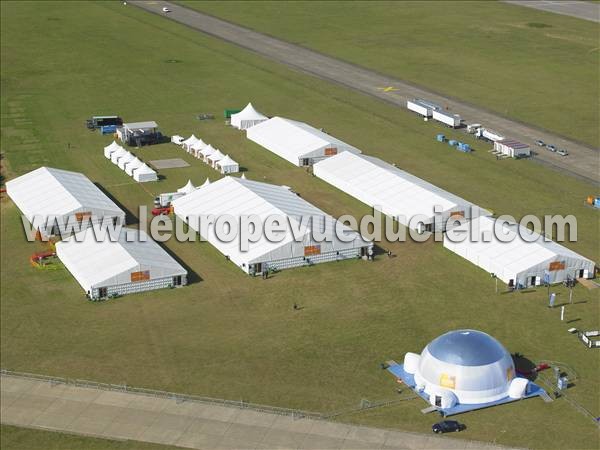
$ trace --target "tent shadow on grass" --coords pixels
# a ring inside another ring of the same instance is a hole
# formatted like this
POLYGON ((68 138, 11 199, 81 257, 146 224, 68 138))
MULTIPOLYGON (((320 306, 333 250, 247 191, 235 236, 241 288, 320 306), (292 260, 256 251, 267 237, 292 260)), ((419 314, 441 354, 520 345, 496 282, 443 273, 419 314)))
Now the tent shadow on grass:
POLYGON ((203 278, 196 272, 187 264, 175 253, 168 248, 160 242, 156 242, 161 248, 181 265, 187 272, 187 285, 198 283, 203 281, 203 278))

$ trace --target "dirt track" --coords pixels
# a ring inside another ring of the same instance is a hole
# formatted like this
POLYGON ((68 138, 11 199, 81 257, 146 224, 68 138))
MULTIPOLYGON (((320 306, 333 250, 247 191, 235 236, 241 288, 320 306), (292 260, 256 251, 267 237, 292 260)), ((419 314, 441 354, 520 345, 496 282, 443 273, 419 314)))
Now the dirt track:
POLYGON ((199 31, 234 44, 305 73, 364 93, 405 109, 406 100, 414 98, 424 98, 447 107, 449 111, 459 114, 468 122, 476 122, 502 133, 506 136, 530 144, 535 151, 534 140, 539 139, 553 144, 560 148, 567 148, 570 154, 566 158, 545 150, 539 150, 533 160, 596 185, 600 185, 600 150, 569 140, 533 126, 515 121, 467 103, 422 89, 408 83, 376 72, 254 31, 232 23, 169 2, 157 1, 131 1, 130 4, 180 23, 199 31), (172 11, 167 14, 161 12, 165 5, 172 11), (392 87, 395 89, 385 92, 381 87, 392 87))

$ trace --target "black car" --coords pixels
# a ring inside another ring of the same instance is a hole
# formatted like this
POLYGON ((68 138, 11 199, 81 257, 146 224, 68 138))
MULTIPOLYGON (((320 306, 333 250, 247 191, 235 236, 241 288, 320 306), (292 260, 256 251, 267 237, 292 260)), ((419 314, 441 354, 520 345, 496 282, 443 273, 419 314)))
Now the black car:
POLYGON ((465 425, 453 420, 445 420, 432 425, 432 430, 434 433, 441 434, 451 432, 458 432, 462 431, 467 428, 465 425))

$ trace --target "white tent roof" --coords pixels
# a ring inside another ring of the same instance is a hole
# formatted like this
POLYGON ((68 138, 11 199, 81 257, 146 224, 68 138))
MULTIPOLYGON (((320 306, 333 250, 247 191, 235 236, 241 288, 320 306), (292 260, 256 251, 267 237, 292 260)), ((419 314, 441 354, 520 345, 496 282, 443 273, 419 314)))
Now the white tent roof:
POLYGON ((88 230, 56 244, 57 255, 86 292, 94 288, 131 283, 131 272, 150 271, 150 280, 187 274, 185 269, 143 231, 134 229, 122 228, 117 241, 112 241, 107 238, 103 240, 96 240, 93 230, 88 230))
POLYGON ((115 164, 118 164, 118 160, 128 154, 131 154, 128 151, 121 147, 121 148, 113 152, 110 156, 111 161, 115 164))
MULTIPOLYGON (((220 159, 217 163, 217 165, 221 167, 232 166, 238 166, 238 163, 232 159, 229 155, 225 155, 224 157, 220 159)), ((211 158, 212 160, 212 155, 211 158)))
POLYGON ((125 165, 130 162, 136 159, 136 158, 132 153, 128 153, 118 160, 118 167, 122 169, 123 170, 125 169, 125 165))
POLYGON ((207 178, 205 181, 200 187, 204 187, 210 185, 211 182, 210 181, 208 177, 207 178))
POLYGON ((120 148, 121 148, 121 146, 113 140, 113 142, 107 146, 104 147, 104 155, 107 157, 109 157, 111 153, 115 151, 120 148))
POLYGON ((96 186, 84 175, 80 173, 45 167, 41 167, 6 183, 7 192, 13 201, 30 222, 34 215, 46 217, 50 215, 64 216, 83 211, 104 211, 104 215, 111 215, 124 217, 125 213, 96 186))
POLYGON ((134 159, 127 163, 125 167, 125 171, 128 175, 132 176, 133 175, 133 171, 138 168, 144 164, 139 158, 135 157, 134 159))
POLYGON ((192 183, 189 179, 185 186, 182 186, 184 187, 178 189, 177 192, 180 193, 188 194, 194 191, 196 188, 192 183))
POLYGON ((260 121, 268 120, 268 118, 261 113, 255 110, 255 109, 251 103, 250 102, 243 110, 238 113, 231 115, 231 125, 238 128, 242 128, 242 122, 247 121, 252 124, 256 123, 260 121))
MULTIPOLYGON (((212 214, 216 217, 223 215, 230 215, 237 218, 243 215, 257 215, 264 224, 266 217, 275 215, 285 220, 286 217, 295 227, 302 229, 305 242, 299 244, 301 250, 304 245, 313 245, 314 241, 310 240, 310 229, 300 228, 300 221, 303 216, 313 216, 313 226, 329 235, 333 241, 321 243, 324 252, 345 248, 353 248, 366 245, 364 240, 359 234, 340 224, 333 218, 288 190, 279 186, 227 176, 219 180, 203 187, 190 194, 175 200, 173 204, 175 214, 189 221, 189 226, 199 232, 198 223, 192 219, 212 214), (336 236, 335 227, 345 231, 353 238, 350 243, 342 243, 336 236)), ((287 222, 285 236, 280 242, 270 242, 262 232, 257 242, 250 242, 248 252, 241 251, 237 238, 227 243, 220 240, 215 236, 214 227, 210 227, 205 238, 220 251, 240 267, 246 267, 252 263, 264 260, 270 255, 277 254, 277 259, 283 259, 302 255, 304 254, 288 254, 294 250, 289 244, 295 241, 287 222)))
POLYGON ((210 155, 216 151, 216 150, 211 144, 207 144, 205 147, 200 150, 200 154, 206 157, 210 155))
MULTIPOLYGON (((473 204, 430 183, 395 167, 377 158, 345 152, 318 162, 313 166, 313 174, 361 201, 371 207, 377 206, 383 213, 395 218, 401 215, 407 219, 400 222, 408 226, 408 221, 413 217, 419 214, 429 217, 434 217, 434 206, 439 205, 443 211, 448 211, 458 208, 471 208, 473 204)), ((482 214, 489 214, 486 210, 482 214)))
POLYGON ((186 139, 179 135, 173 135, 171 138, 171 142, 177 145, 181 145, 183 144, 185 140, 186 139))
POLYGON ((150 129, 157 128, 158 124, 154 121, 142 121, 144 122, 124 123, 123 126, 124 128, 132 130, 141 129, 150 129))
POLYGON ((217 149, 209 155, 207 156, 209 160, 214 161, 212 162, 218 161, 224 158, 225 156, 221 151, 217 149))
MULTIPOLYGON (((581 268, 588 269, 593 274, 594 262, 575 252, 537 233, 527 229, 516 223, 504 224, 502 230, 508 242, 504 242, 498 238, 494 232, 495 219, 488 217, 481 217, 471 222, 470 226, 477 231, 478 240, 467 238, 461 242, 452 242, 446 235, 443 242, 445 247, 477 265, 488 272, 496 274, 500 279, 508 283, 511 278, 516 281, 520 279, 519 274, 539 275, 545 269, 533 270, 536 266, 541 266, 553 261, 565 261, 565 270, 573 277, 575 268, 581 268), (481 237, 488 237, 488 243, 481 237)), ((453 230, 458 233, 465 231, 469 237, 469 224, 465 224, 453 230)))
POLYGON ((203 139, 198 139, 198 140, 190 145, 189 144, 189 148, 196 150, 200 150, 206 146, 206 144, 201 140, 203 139))
POLYGON ((243 172, 240 178, 245 180, 246 178, 245 174, 243 172))
POLYGON ((189 138, 185 139, 182 143, 182 145, 189 146, 197 142, 198 140, 198 139, 193 133, 189 138))
POLYGON ((156 172, 144 163, 138 168, 133 171, 133 177, 136 181, 140 182, 149 181, 154 181, 158 179, 156 172))
POLYGON ((339 152, 346 151, 350 151, 354 153, 361 153, 360 150, 340 140, 305 123, 279 117, 274 117, 248 129, 247 134, 248 138, 285 159, 297 165, 299 160, 313 152, 325 147, 331 146, 335 146, 339 152))

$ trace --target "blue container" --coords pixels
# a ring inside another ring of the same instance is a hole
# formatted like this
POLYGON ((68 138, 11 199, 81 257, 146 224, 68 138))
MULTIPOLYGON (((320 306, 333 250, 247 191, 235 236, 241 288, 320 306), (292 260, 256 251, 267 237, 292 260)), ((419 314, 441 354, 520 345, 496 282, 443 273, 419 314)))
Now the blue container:
POLYGON ((458 143, 458 149, 461 151, 466 152, 470 152, 471 150, 469 144, 463 143, 458 143))
POLYGON ((442 134, 438 134, 436 138, 437 141, 440 142, 445 142, 446 139, 444 135, 442 134))
POLYGON ((452 146, 456 146, 458 145, 458 141, 454 140, 449 140, 448 143, 448 145, 452 146))
POLYGON ((104 135, 107 134, 112 134, 116 132, 117 126, 115 125, 108 125, 104 126, 101 126, 100 129, 100 133, 104 135))

